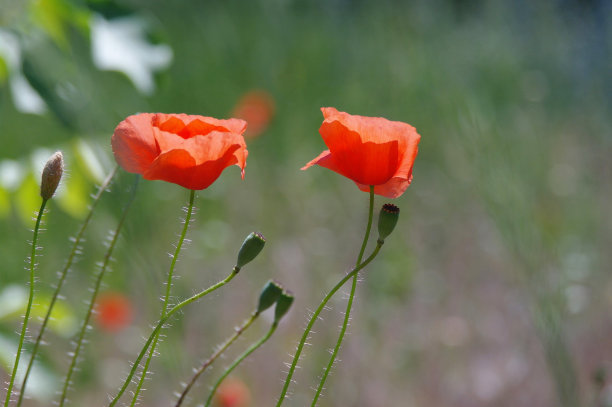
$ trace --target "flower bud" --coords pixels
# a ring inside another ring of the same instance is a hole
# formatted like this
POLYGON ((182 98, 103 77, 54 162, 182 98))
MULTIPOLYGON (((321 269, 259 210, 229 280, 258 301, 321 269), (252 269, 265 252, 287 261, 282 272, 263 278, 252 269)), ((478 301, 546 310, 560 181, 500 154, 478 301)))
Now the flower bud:
POLYGON ((264 237, 261 233, 255 232, 251 232, 244 241, 239 251, 237 259, 236 268, 240 269, 242 267, 256 258, 263 248, 266 242, 264 237))
POLYGON ((267 309, 276 303, 278 299, 282 293, 283 289, 276 281, 270 280, 264 287, 260 295, 256 313, 260 313, 267 309))
POLYGON ((52 155, 46 163, 42 173, 40 195, 45 200, 49 200, 54 194, 60 182, 63 172, 63 157, 62 152, 58 151, 52 155))
POLYGON ((274 324, 278 324, 279 322, 288 311, 290 308, 294 300, 292 293, 286 290, 281 293, 281 294, 276 303, 275 311, 275 315, 274 324))
POLYGON ((380 211, 379 218, 378 222, 379 242, 384 242, 384 239, 390 235, 394 229, 397 223, 400 211, 398 207, 392 204, 384 204, 380 211))

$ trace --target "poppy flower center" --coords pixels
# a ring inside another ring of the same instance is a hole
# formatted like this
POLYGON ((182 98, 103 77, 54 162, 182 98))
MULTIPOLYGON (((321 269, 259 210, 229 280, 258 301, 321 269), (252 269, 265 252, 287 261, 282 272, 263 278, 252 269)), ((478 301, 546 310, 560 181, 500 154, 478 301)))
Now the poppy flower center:
POLYGON ((229 131, 226 127, 214 125, 209 123, 204 122, 196 118, 187 124, 186 124, 180 119, 176 117, 171 117, 164 121, 158 116, 154 116, 152 122, 153 126, 163 131, 177 135, 184 139, 189 139, 198 135, 205 135, 213 131, 229 132, 229 131))

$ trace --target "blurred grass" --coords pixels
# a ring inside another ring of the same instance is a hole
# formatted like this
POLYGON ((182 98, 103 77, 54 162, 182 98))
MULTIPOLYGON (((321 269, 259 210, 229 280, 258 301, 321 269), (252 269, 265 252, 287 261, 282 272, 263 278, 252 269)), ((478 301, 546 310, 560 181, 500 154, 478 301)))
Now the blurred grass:
MULTIPOLYGON (((367 197, 349 181, 318 167, 303 173, 298 169, 325 147, 317 133, 321 106, 409 122, 423 135, 412 186, 396 203, 403 209, 399 226, 359 287, 353 324, 321 406, 453 405, 457 406, 612 405, 610 379, 600 389, 590 381, 595 370, 609 371, 612 293, 610 274, 612 233, 609 206, 612 195, 611 136, 610 7, 606 2, 550 1, 523 2, 437 1, 178 1, 74 2, 45 0, 59 7, 54 32, 37 21, 40 2, 33 2, 0 20, 21 42, 24 74, 49 107, 44 115, 22 114, 15 106, 8 81, 16 71, 0 76, 1 160, 15 160, 28 170, 18 188, 0 187, 0 288, 25 281, 22 269, 31 227, 21 215, 35 197, 33 153, 37 148, 68 150, 68 177, 63 189, 74 198, 51 203, 41 244, 39 293, 46 294, 69 249, 67 238, 78 230, 79 212, 96 181, 75 146, 79 139, 102 147, 102 155, 110 158, 109 137, 117 123, 131 113, 148 111, 181 112, 227 118, 243 92, 265 88, 276 101, 276 115, 266 133, 248 143, 250 153, 244 182, 235 168, 228 169, 212 187, 199 193, 191 246, 182 255, 174 293, 178 299, 227 275, 244 235, 260 229, 269 241, 264 253, 229 288, 201 302, 174 322, 153 369, 157 372, 144 399, 147 405, 167 405, 197 359, 205 357, 253 307, 261 285, 274 276, 296 293, 295 308, 271 342, 238 371, 253 393, 254 405, 273 405, 285 369, 308 312, 354 260, 365 224, 367 197), (149 41, 171 45, 174 57, 171 67, 155 74, 157 90, 151 95, 140 94, 123 73, 96 70, 90 55, 89 35, 78 17, 92 9, 113 17, 135 13, 148 23, 149 41)), ((76 405, 95 405, 117 386, 116 379, 157 316, 162 284, 187 193, 172 184, 144 182, 123 234, 107 287, 131 293, 137 312, 134 328, 117 335, 94 331, 87 357, 93 363, 84 363, 73 398, 76 405)), ((95 261, 101 260, 105 235, 113 228, 126 195, 129 176, 123 174, 103 199, 84 245, 85 255, 71 273, 66 301, 82 314, 95 261)), ((336 334, 345 300, 340 295, 316 329, 288 405, 306 405, 336 334)), ((67 345, 51 333, 43 361, 60 375, 65 374, 67 345)), ((0 333, 9 338, 19 321, 0 323, 0 333)), ((247 337, 254 340, 268 328, 263 324, 247 337)), ((205 397, 206 384, 193 393, 205 397)), ((207 378, 220 374, 220 363, 207 378)), ((17 10, 8 3, 0 11, 17 10)), ((110 159, 100 163, 108 172, 110 159)))

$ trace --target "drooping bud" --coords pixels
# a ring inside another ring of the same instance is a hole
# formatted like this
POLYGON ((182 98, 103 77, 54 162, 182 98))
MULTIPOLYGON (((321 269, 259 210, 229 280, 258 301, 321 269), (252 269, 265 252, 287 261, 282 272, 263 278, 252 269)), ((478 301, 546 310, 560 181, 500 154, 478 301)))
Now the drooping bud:
POLYGON ((261 233, 257 232, 251 232, 244 241, 239 251, 237 259, 236 268, 240 269, 245 265, 255 259, 264 247, 266 241, 264 237, 261 233))
POLYGON ((275 316, 274 323, 277 324, 289 310, 294 300, 294 297, 290 291, 284 290, 279 297, 276 303, 275 312, 275 316))
POLYGON ((52 155, 46 163, 42 173, 40 195, 45 200, 49 200, 54 194, 60 182, 63 172, 63 157, 62 152, 58 151, 52 155))
POLYGON ((395 227, 397 223, 399 215, 400 210, 397 206, 388 203, 383 205, 380 212, 378 222, 378 228, 379 236, 378 241, 382 242, 391 234, 395 227))
POLYGON ((260 295, 256 313, 260 313, 267 309, 276 303, 283 291, 282 287, 276 282, 270 279, 264 287, 260 295))

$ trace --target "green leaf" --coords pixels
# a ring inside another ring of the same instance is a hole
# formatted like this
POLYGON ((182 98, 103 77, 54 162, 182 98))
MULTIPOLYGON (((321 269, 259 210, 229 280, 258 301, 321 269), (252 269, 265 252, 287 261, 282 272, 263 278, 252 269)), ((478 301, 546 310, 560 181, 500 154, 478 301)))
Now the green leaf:
POLYGON ((77 139, 74 144, 73 151, 78 167, 83 169, 88 177, 88 178, 97 183, 101 183, 105 177, 106 171, 100 159, 99 158, 102 154, 98 146, 94 146, 83 139, 77 139))
POLYGON ((64 0, 39 0, 32 2, 30 11, 34 19, 38 24, 54 41, 61 48, 67 49, 69 45, 68 36, 68 30, 69 26, 73 26, 79 29, 85 34, 88 32, 90 12, 84 8, 78 8, 69 2, 64 0))
MULTIPOLYGON (((52 372, 38 361, 34 363, 30 377, 26 394, 27 397, 33 397, 43 402, 54 396, 59 384, 58 379, 52 372)), ((14 362, 14 357, 18 346, 16 337, 12 339, 0 334, 0 366, 10 373, 14 362)), ((27 362, 19 365, 17 376, 17 382, 21 384, 27 367, 27 362)), ((30 355, 26 350, 21 358, 29 361, 30 355)))
POLYGON ((65 211, 72 216, 76 218, 83 218, 86 214, 88 209, 90 185, 86 180, 82 171, 79 171, 78 168, 74 168, 68 163, 68 168, 72 168, 69 177, 65 177, 56 197, 58 205, 65 211))
POLYGON ((0 186, 0 218, 5 218, 9 215, 11 206, 8 191, 0 186))
MULTIPOLYGON (((0 293, 0 320, 13 321, 20 321, 26 309, 28 298, 28 290, 22 285, 12 284, 5 287, 0 293)), ((75 314, 73 312, 71 307, 63 301, 57 300, 54 307, 48 324, 48 328, 57 334, 64 337, 69 337, 76 333, 78 326, 75 314)), ((51 300, 51 295, 47 293, 40 293, 36 295, 31 312, 32 321, 40 321, 45 317, 51 300)))
POLYGON ((15 196, 15 205, 18 215, 23 222, 27 225, 33 224, 33 218, 36 214, 36 212, 41 206, 40 188, 31 172, 25 176, 17 190, 15 196))
POLYGON ((0 84, 3 84, 6 80, 8 76, 8 67, 5 60, 0 56, 0 84))

